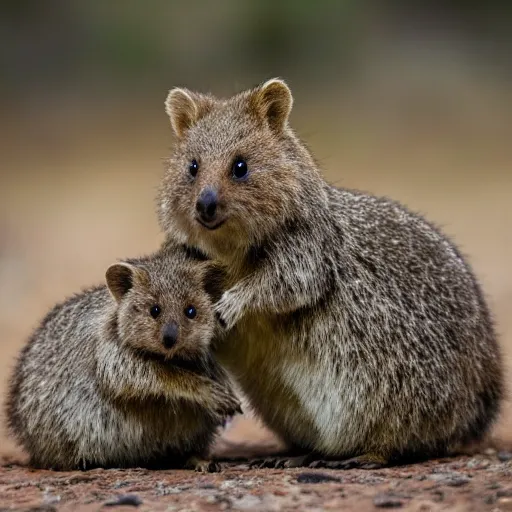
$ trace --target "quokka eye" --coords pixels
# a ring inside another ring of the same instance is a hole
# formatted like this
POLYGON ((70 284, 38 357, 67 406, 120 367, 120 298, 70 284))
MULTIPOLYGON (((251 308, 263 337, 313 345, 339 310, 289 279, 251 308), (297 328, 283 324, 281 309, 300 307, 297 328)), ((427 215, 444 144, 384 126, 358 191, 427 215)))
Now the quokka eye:
POLYGON ((191 305, 190 305, 186 307, 184 311, 186 317, 190 319, 194 319, 196 317, 197 313, 197 311, 195 307, 191 305))
POLYGON ((161 309, 159 305, 153 305, 150 309, 150 315, 155 319, 160 315, 161 311, 161 309))
POLYGON ((190 162, 189 167, 189 172, 192 177, 195 178, 198 172, 199 166, 198 162, 194 159, 190 162))
POLYGON ((237 157, 233 163, 232 170, 232 174, 235 179, 240 180, 241 180, 247 177, 248 173, 248 168, 247 164, 245 160, 239 157, 237 157))

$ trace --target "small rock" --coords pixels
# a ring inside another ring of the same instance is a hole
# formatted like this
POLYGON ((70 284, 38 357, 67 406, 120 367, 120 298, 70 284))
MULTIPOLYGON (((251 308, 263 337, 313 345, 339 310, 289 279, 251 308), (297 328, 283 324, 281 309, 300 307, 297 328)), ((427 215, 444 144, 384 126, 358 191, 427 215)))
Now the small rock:
POLYGON ((340 482, 340 479, 327 474, 321 473, 306 472, 298 475, 297 480, 298 483, 310 483, 314 484, 326 482, 340 482))
POLYGON ((179 494, 186 490, 190 488, 191 487, 187 485, 173 486, 165 486, 163 482, 158 482, 156 486, 156 493, 161 496, 179 494))
POLYGON ((218 505, 221 510, 223 510, 231 508, 231 501, 227 496, 217 495, 209 495, 211 496, 207 496, 205 501, 210 504, 214 504, 218 505))
POLYGON ((216 487, 214 484, 206 482, 207 483, 199 483, 197 486, 198 488, 203 489, 216 489, 216 487))
POLYGON ((453 473, 438 473, 430 475, 429 479, 433 480, 445 485, 453 487, 459 487, 468 484, 471 480, 469 477, 461 473, 451 472, 453 473))
POLYGON ((466 467, 469 469, 483 469, 489 466, 490 465, 490 461, 486 459, 474 458, 472 458, 467 462, 466 467))
POLYGON ((459 487, 467 484, 471 481, 469 477, 463 475, 463 476, 454 477, 450 479, 451 480, 445 482, 447 486, 455 487, 459 487))
POLYGON ((118 488, 126 487, 132 484, 132 482, 130 481, 122 480, 118 480, 114 483, 113 488, 117 489, 118 488))
POLYGON ((44 503, 48 505, 52 505, 60 502, 61 498, 60 495, 53 494, 51 488, 47 487, 44 491, 43 496, 44 503))
POLYGON ((66 479, 65 482, 66 485, 74 485, 80 483, 86 482, 90 482, 97 479, 96 478, 95 476, 83 474, 78 474, 80 475, 75 475, 66 479))
POLYGON ((382 508, 399 508, 403 506, 404 502, 400 499, 391 495, 384 494, 380 494, 375 497, 373 502, 375 507, 382 508))
POLYGON ((444 500, 445 496, 443 491, 439 490, 434 490, 433 493, 433 500, 436 502, 441 502, 444 500))
POLYGON ((512 488, 508 488, 506 489, 501 489, 497 491, 497 496, 500 497, 512 497, 512 488))
POLYGON ((512 452, 506 451, 500 451, 499 453, 498 451, 497 458, 502 462, 508 462, 506 461, 512 460, 512 452))
POLYGON ((489 495, 485 496, 483 500, 485 504, 491 505, 495 503, 497 498, 495 497, 497 496, 490 494, 492 495, 489 495))
POLYGON ((136 495, 130 494, 125 495, 121 495, 111 500, 104 503, 104 506, 108 507, 119 506, 132 506, 137 507, 142 504, 142 500, 136 495))

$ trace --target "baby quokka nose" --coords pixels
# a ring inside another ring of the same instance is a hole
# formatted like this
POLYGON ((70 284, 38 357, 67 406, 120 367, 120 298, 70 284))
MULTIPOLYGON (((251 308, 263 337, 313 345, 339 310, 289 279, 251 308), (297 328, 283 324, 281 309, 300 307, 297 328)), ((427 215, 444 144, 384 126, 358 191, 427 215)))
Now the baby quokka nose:
POLYGON ((217 211, 218 201, 218 197, 217 193, 214 189, 210 188, 205 188, 200 194, 197 200, 196 205, 196 210, 200 217, 202 221, 207 222, 211 222, 215 220, 217 211))
POLYGON ((173 347, 176 343, 178 338, 179 330, 178 324, 174 322, 170 322, 165 325, 163 329, 163 343, 165 348, 169 349, 173 347))

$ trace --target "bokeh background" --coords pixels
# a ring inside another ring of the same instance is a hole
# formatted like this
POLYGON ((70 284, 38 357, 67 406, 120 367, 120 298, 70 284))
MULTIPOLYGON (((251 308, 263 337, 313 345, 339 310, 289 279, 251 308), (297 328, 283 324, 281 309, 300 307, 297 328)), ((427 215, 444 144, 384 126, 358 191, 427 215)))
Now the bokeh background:
MULTIPOLYGON (((508 383, 512 390, 512 154, 512 4, 499 1, 477 2, 470 0, 420 1, 317 0, 201 1, 71 0, 1 0, 0 11, 0 392, 2 396, 18 350, 50 306, 82 287, 102 281, 106 267, 119 257, 139 255, 156 249, 161 239, 153 200, 172 140, 163 105, 168 89, 177 84, 226 96, 276 75, 288 80, 296 99, 291 122, 312 149, 331 182, 394 197, 443 226, 468 257, 480 279, 494 311, 508 369, 508 383)), ((267 433, 250 419, 238 419, 226 435, 231 441, 272 442, 267 433)), ((512 441, 512 410, 509 403, 494 435, 512 441)), ((4 453, 13 448, 2 429, 0 444, 4 453)))

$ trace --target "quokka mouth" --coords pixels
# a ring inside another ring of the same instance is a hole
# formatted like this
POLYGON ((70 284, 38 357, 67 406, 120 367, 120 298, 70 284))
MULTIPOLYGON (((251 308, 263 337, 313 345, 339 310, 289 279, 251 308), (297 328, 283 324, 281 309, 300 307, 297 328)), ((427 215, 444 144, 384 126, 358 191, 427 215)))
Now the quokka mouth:
POLYGON ((209 224, 202 221, 200 217, 195 217, 196 221, 208 230, 213 231, 219 228, 225 223, 226 219, 222 219, 219 221, 213 224, 209 224))

